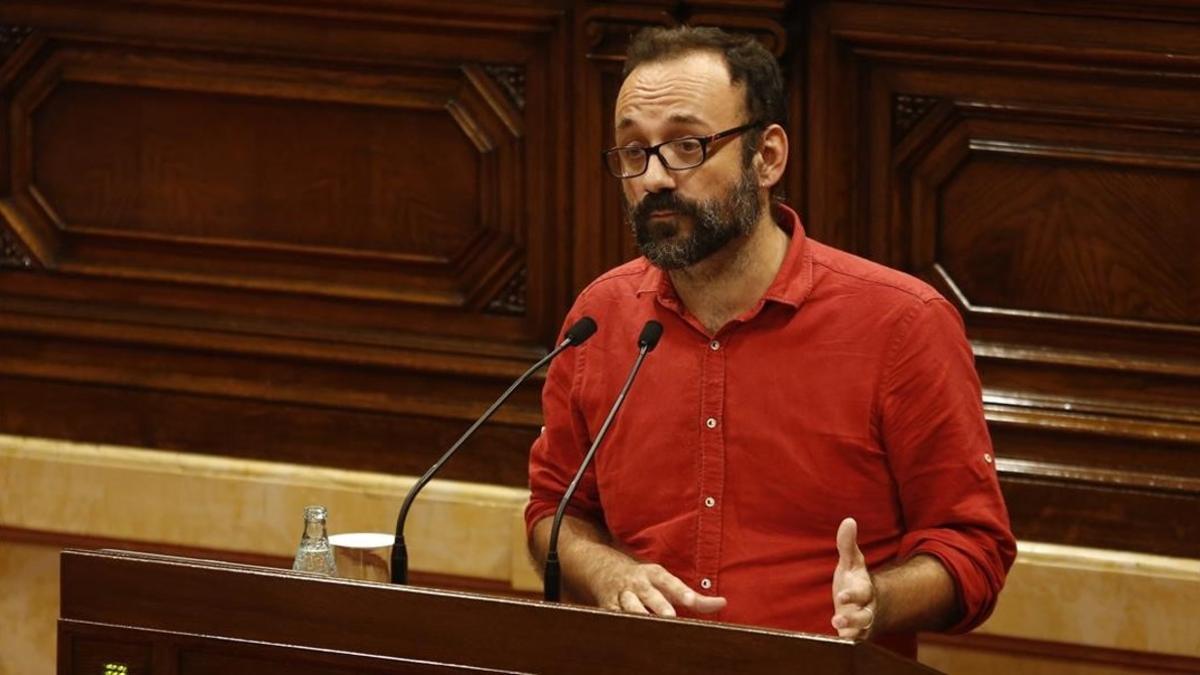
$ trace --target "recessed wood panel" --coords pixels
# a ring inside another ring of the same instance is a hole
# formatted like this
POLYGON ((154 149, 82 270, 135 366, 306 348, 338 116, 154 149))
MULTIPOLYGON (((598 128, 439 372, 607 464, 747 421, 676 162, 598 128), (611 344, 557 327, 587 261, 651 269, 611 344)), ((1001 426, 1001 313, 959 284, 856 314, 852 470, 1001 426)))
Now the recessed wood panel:
POLYGON ((59 270, 86 275, 246 287, 296 293, 476 308, 484 307, 523 269, 520 246, 532 224, 518 216, 529 169, 520 159, 525 126, 516 102, 483 66, 450 62, 437 66, 402 63, 361 70, 297 59, 253 64, 208 54, 149 49, 134 57, 127 51, 45 43, 12 66, 24 76, 15 87, 11 114, 13 219, 38 245, 41 263, 59 270))
POLYGON ((396 255, 444 262, 461 251, 479 229, 496 223, 481 223, 481 152, 447 110, 228 95, 68 81, 55 88, 34 114, 34 182, 65 229, 100 228, 116 232, 234 243, 255 242, 396 255))
POLYGON ((1200 212, 1200 155, 1194 173, 1085 162, 1064 163, 1052 158, 1041 160, 1036 156, 1006 157, 998 153, 974 153, 942 189, 937 258, 972 304, 1064 314, 1158 322, 1200 324, 1200 228, 1195 227, 1196 214, 1200 212))
POLYGON ((69 654, 62 665, 71 672, 86 673, 95 673, 99 675, 149 675, 154 672, 152 661, 152 646, 149 641, 141 642, 131 640, 129 635, 111 635, 91 638, 86 637, 76 640, 70 640, 65 651, 69 654))
MULTIPOLYGON (((420 474, 555 337, 565 306, 562 280, 570 275, 566 155, 571 126, 563 55, 569 38, 563 8, 539 3, 453 4, 430 11, 413 3, 225 3, 151 1, 141 5, 0 2, 0 22, 18 22, 19 31, 0 30, 0 329, 1 428, 8 433, 420 474)), ((526 454, 540 421, 536 379, 485 428, 445 476, 519 485, 525 482, 526 454)))

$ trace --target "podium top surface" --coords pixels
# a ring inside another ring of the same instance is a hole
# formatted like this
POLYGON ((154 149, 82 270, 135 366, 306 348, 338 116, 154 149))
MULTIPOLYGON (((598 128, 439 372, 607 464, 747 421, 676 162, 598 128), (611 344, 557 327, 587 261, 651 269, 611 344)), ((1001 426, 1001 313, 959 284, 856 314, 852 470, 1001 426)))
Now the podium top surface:
POLYGON ((467 669, 445 672, 469 672, 477 668, 530 673, 697 672, 758 673, 792 671, 819 673, 934 673, 938 672, 875 645, 838 638, 693 620, 629 615, 592 608, 478 594, 330 578, 291 570, 132 552, 66 550, 62 555, 60 638, 73 630, 124 627, 150 635, 203 636, 215 645, 252 643, 369 657, 447 664, 467 669))

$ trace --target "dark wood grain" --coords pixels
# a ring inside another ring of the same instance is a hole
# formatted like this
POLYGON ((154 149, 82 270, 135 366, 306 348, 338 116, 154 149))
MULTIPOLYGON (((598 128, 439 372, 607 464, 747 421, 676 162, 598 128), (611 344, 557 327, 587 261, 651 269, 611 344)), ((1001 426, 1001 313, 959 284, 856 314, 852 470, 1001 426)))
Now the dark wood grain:
MULTIPOLYGON (((792 154, 785 186, 814 238, 923 277, 960 308, 973 346, 1018 537, 1198 557, 1197 519, 1200 439, 1200 97, 1200 7, 1190 0, 1050 0, 590 2, 570 1, 279 0, 8 0, 0 12, 0 432, 418 474, 526 365, 548 349, 575 294, 601 273, 637 254, 612 181, 595 158, 612 140, 611 117, 626 45, 639 27, 693 23, 750 31, 779 58, 787 78, 792 154)), ((541 424, 536 379, 447 467, 449 477, 524 486, 527 448, 541 424)))
POLYGON ((1196 461, 1200 454, 1200 252, 1194 215, 1200 211, 1200 103, 1192 86, 1200 71, 1200 42, 1194 29, 1200 8, 1186 3, 1025 3, 947 2, 832 2, 815 5, 809 17, 807 122, 804 133, 809 228, 817 237, 926 279, 960 308, 975 350, 1000 476, 1018 538, 1195 557, 1200 495, 1196 461))
MULTIPOLYGON (((41 105, 34 120, 34 178, 43 197, 68 230, 147 236, 179 242, 209 240, 233 246, 271 246, 330 255, 360 253, 416 262, 444 263, 461 252, 485 224, 480 217, 479 188, 485 153, 498 139, 471 138, 445 109, 464 80, 443 74, 428 84, 433 94, 402 89, 392 96, 416 99, 407 105, 353 99, 348 91, 338 100, 304 100, 297 91, 289 98, 270 98, 244 93, 173 91, 126 85, 69 82, 58 87, 41 105)), ((357 85, 384 93, 391 82, 381 75, 357 85)))
POLYGON ((981 662, 996 655, 1011 657, 1015 655, 1026 655, 1043 662, 1048 661, 1063 669, 1093 666, 1102 669, 1115 667, 1137 673, 1194 673, 1200 670, 1200 659, 1192 657, 1167 655, 1027 639, 976 633, 962 635, 922 634, 921 645, 932 645, 956 651, 961 650, 971 654, 981 662))
POLYGON ((111 673, 114 665, 120 675, 243 675, 304 673, 315 675, 351 675, 355 673, 383 673, 405 675, 421 673, 450 674, 516 673, 511 671, 477 667, 465 667, 414 659, 374 656, 305 647, 294 644, 273 644, 268 642, 172 634, 159 631, 112 627, 85 622, 63 620, 59 629, 69 642, 69 659, 59 665, 59 673, 111 673))
POLYGON ((1200 284, 1200 233, 1191 225, 1200 207, 1200 161, 1193 169, 1174 172, 1126 166, 1062 165, 1056 157, 983 158, 962 168, 942 194, 940 257, 951 277, 973 303, 1013 309, 1181 324, 1200 324, 1200 305, 1191 306, 1191 290, 1200 284))
MULTIPOLYGON (((204 454, 330 466, 405 475, 420 475, 465 431, 470 421, 413 415, 355 412, 304 405, 267 403, 245 399, 232 406, 230 399, 130 388, 56 383, 52 381, 4 377, 0 381, 0 419, 7 433, 54 438, 86 438, 94 442, 195 452, 204 454), (170 424, 155 421, 170 417, 180 418, 170 424)), ((521 487, 527 485, 527 453, 538 429, 502 423, 486 425, 439 475, 444 478, 521 487)))
MULTIPOLYGON (((155 631, 153 649, 171 653, 180 649, 179 638, 190 642, 203 635, 204 652, 213 657, 228 655, 227 642, 303 647, 301 651, 282 653, 297 672, 319 672, 323 664, 305 663, 313 650, 323 650, 341 664, 340 654, 411 660, 524 672, 573 673, 643 672, 773 672, 801 664, 819 673, 925 673, 936 672, 869 643, 687 620, 642 617, 571 606, 322 578, 278 570, 192 560, 152 558, 137 553, 68 551, 62 557, 60 643, 75 644, 75 630, 128 627, 136 630, 109 633, 129 644, 140 631, 155 631)), ((256 649, 248 654, 271 659, 269 651, 256 649)), ((60 663, 60 673, 85 672, 60 663)))

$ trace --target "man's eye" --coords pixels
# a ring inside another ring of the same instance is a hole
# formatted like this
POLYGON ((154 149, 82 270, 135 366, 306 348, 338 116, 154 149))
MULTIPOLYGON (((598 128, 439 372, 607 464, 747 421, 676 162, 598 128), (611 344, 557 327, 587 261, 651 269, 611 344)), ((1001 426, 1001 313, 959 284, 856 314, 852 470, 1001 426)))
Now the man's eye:
POLYGON ((645 152, 644 148, 637 146, 627 146, 625 147, 619 148, 619 153, 623 159, 639 159, 643 156, 645 152))
POLYGON ((701 151, 701 144, 699 140, 695 139, 683 139, 675 142, 676 150, 687 153, 693 153, 701 151))

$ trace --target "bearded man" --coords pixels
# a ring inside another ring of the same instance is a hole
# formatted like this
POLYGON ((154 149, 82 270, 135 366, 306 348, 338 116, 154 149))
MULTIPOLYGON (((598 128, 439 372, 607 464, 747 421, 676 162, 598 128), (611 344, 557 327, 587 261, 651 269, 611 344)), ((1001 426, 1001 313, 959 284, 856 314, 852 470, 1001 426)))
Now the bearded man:
POLYGON ((789 158, 782 79, 776 60, 753 39, 707 28, 645 30, 632 41, 615 110, 616 147, 604 153, 605 166, 621 184, 626 213, 643 256, 606 273, 581 292, 565 323, 592 315, 601 328, 591 340, 555 360, 543 390, 545 428, 530 452, 531 499, 526 511, 531 552, 544 563, 553 513, 636 358, 636 336, 649 318, 661 322, 665 331, 567 510, 559 544, 564 585, 571 597, 606 608, 665 616, 704 616, 722 621, 877 640, 903 654, 915 656, 917 630, 967 631, 989 616, 1016 551, 995 471, 973 359, 958 313, 931 288, 914 278, 808 240, 796 212, 771 200, 789 158))

